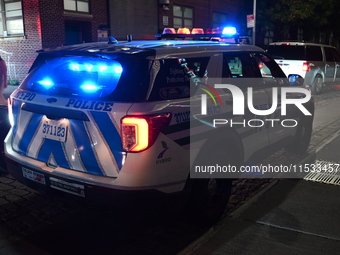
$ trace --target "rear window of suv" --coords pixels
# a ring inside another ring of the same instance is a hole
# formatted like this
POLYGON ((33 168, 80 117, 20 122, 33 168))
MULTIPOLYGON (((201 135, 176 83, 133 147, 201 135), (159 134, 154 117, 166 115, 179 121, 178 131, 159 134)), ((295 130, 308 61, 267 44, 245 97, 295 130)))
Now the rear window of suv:
POLYGON ((94 56, 66 56, 56 57, 48 54, 44 54, 36 60, 30 73, 21 85, 21 88, 45 94, 57 96, 77 97, 98 98, 117 101, 141 101, 145 100, 149 85, 149 71, 152 61, 148 60, 145 56, 129 55, 122 55, 112 56, 112 59, 108 59, 94 56))
POLYGON ((322 61, 322 54, 321 47, 317 46, 303 45, 270 45, 267 50, 267 51, 273 58, 278 59, 298 60, 311 61, 322 61))

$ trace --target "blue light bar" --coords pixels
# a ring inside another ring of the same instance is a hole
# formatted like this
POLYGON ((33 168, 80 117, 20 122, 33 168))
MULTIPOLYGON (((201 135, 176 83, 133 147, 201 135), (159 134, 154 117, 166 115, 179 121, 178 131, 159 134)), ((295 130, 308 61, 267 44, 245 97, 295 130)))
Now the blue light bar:
POLYGON ((85 83, 87 84, 82 85, 80 88, 86 92, 95 92, 100 89, 99 87, 95 85, 90 83, 85 83))
POLYGON ((53 86, 54 84, 51 80, 48 79, 44 80, 38 81, 38 85, 39 84, 45 87, 45 88, 49 88, 53 86))
POLYGON ((224 27, 222 33, 224 35, 235 35, 237 32, 235 27, 224 27))

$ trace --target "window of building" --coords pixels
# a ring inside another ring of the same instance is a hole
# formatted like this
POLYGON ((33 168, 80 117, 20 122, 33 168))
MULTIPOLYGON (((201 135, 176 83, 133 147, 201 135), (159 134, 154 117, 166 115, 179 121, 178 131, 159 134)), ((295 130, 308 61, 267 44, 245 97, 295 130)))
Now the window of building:
POLYGON ((222 27, 226 26, 227 24, 227 14, 223 13, 215 12, 213 14, 213 28, 222 27))
POLYGON ((80 12, 89 13, 89 0, 64 0, 64 9, 68 11, 73 11, 80 12))
POLYGON ((193 28, 193 8, 176 5, 174 5, 173 9, 174 23, 174 27, 176 28, 185 27, 189 28, 193 28))
POLYGON ((0 0, 0 36, 6 37, 9 36, 14 36, 23 35, 24 33, 23 19, 22 12, 22 1, 20 0, 0 0))

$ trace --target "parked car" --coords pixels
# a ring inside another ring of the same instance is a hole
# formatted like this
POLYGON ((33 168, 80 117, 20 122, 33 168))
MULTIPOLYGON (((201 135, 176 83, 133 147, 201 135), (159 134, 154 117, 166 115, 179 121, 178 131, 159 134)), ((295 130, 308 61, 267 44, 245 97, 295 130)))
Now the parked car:
MULTIPOLYGON (((10 98, 10 109, 11 131, 6 140, 6 156, 10 174, 24 183, 37 189, 66 193, 85 199, 113 203, 117 199, 128 200, 127 193, 163 196, 187 193, 195 215, 214 219, 223 213, 228 200, 233 180, 225 173, 224 179, 211 175, 201 178, 190 178, 190 169, 217 148, 216 154, 234 166, 239 166, 255 159, 262 153, 272 153, 274 146, 281 148, 285 146, 296 152, 306 152, 311 137, 314 106, 312 98, 304 104, 312 116, 306 116, 289 104, 286 118, 297 120, 299 124, 288 129, 279 124, 265 125, 257 125, 229 127, 221 124, 216 128, 211 126, 212 118, 230 118, 238 122, 241 116, 232 116, 233 101, 231 92, 224 88, 215 88, 209 81, 214 77, 220 83, 222 78, 247 95, 247 81, 255 78, 253 104, 256 109, 263 109, 272 103, 273 87, 290 88, 286 77, 275 61, 260 48, 249 45, 236 45, 210 41, 164 40, 116 42, 112 40, 108 43, 93 43, 69 46, 48 50, 40 50, 28 76, 10 98), (194 114, 193 109, 200 110, 202 93, 210 96, 206 106, 207 114, 194 114)), ((243 123, 254 117, 247 107, 243 123)), ((279 122, 281 114, 278 106, 273 114, 279 122)))
POLYGON ((340 54, 336 48, 328 45, 319 44, 302 42, 274 42, 269 45, 267 51, 275 60, 279 65, 287 76, 288 77, 294 77, 296 76, 304 78, 306 86, 310 88, 314 94, 318 94, 321 92, 323 85, 340 84, 340 54))

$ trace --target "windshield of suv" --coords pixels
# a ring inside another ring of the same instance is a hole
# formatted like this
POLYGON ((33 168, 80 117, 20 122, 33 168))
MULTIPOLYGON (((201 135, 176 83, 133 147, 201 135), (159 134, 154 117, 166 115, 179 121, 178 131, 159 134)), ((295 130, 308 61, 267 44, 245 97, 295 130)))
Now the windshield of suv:
POLYGON ((285 59, 294 60, 315 61, 322 61, 322 56, 321 47, 317 46, 301 45, 288 45, 284 44, 286 45, 270 45, 267 50, 268 53, 275 59, 285 59))
POLYGON ((80 56, 73 56, 53 57, 48 54, 44 54, 37 62, 28 76, 21 85, 21 88, 50 95, 96 98, 119 101, 141 101, 145 99, 149 84, 147 80, 150 63, 144 56, 136 56, 126 55, 114 56, 116 59, 106 59, 98 57, 80 56))

